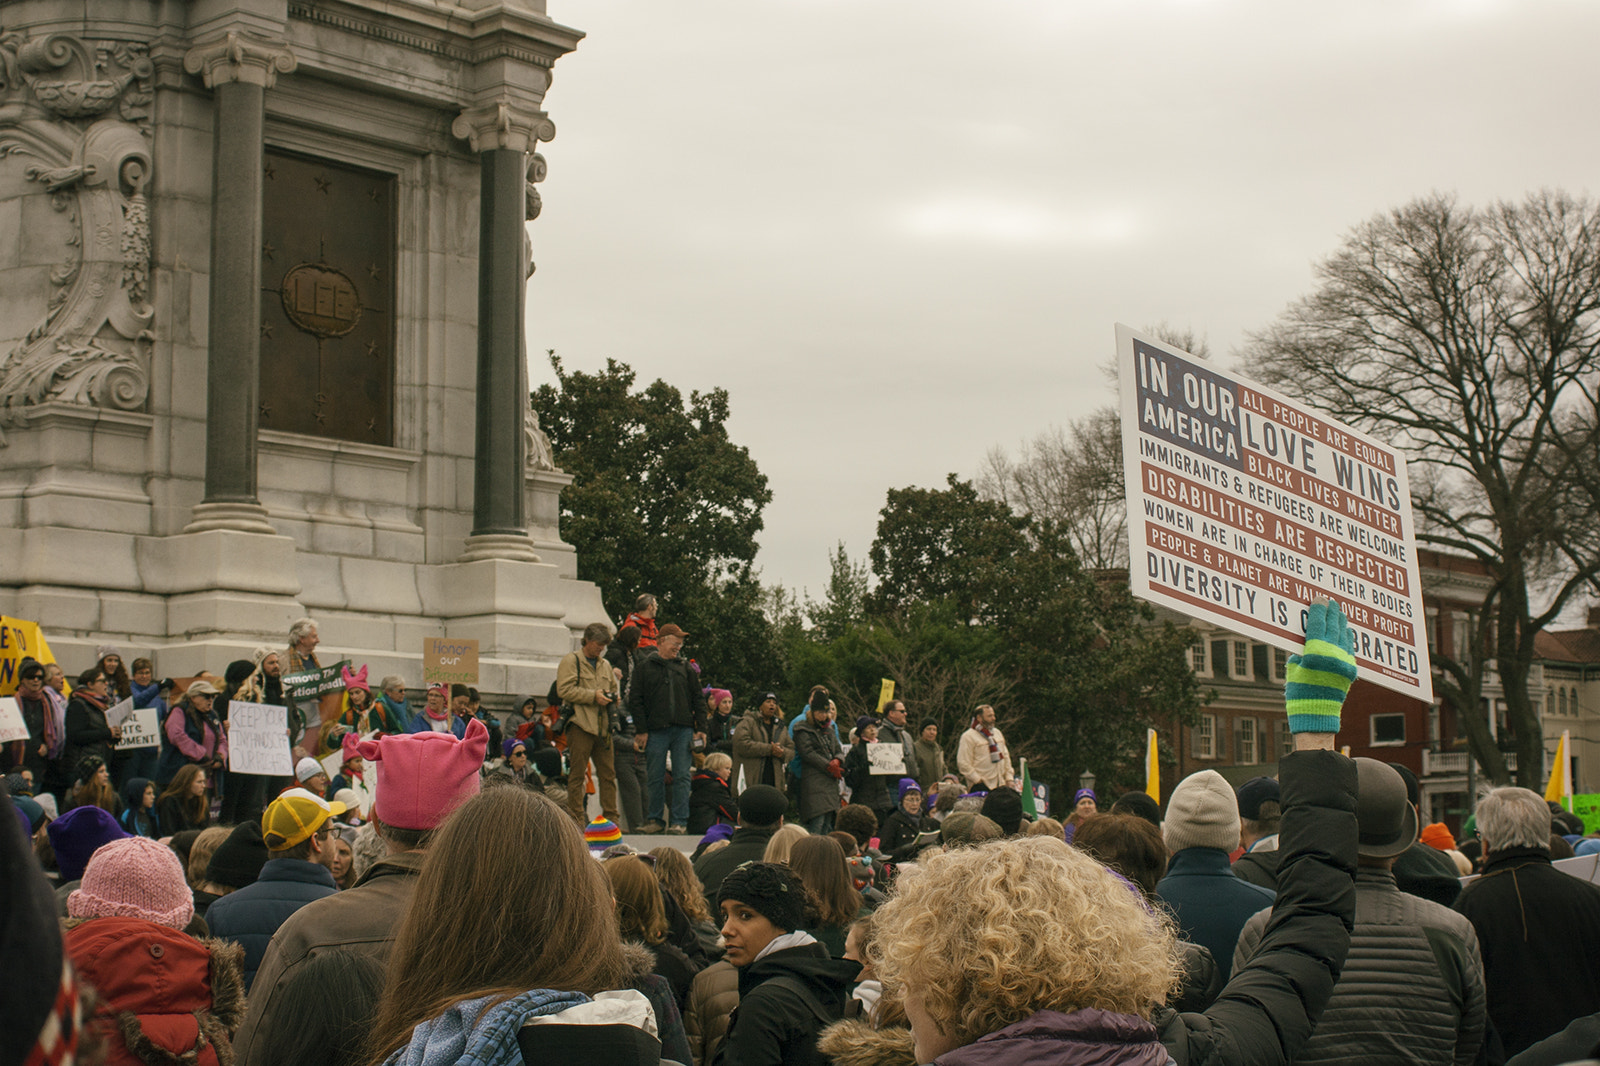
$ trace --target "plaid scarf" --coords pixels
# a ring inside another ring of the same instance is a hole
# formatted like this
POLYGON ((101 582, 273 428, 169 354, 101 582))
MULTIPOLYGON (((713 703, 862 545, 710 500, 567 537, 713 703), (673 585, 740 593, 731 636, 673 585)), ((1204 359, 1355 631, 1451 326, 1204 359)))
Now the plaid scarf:
POLYGON ((589 1002, 589 997, 581 993, 534 988, 486 1009, 492 997, 482 997, 459 1002, 437 1017, 418 1024, 413 1030, 410 1042, 385 1061, 385 1066, 521 1066, 522 1056, 517 1037, 518 1031, 529 1017, 559 1013, 573 1006, 589 1002))

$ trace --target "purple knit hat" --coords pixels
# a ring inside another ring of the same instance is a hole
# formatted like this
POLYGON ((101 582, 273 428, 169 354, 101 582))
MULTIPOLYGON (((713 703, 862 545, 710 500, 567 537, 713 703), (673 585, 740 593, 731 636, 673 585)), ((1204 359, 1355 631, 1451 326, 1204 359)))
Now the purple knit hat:
POLYGON ((141 919, 180 930, 187 926, 194 916, 193 897, 185 878, 183 867, 172 849, 150 838, 133 837, 105 844, 94 853, 83 875, 81 886, 67 897, 67 914, 74 918, 125 917, 141 919))
POLYGON ((121 828, 110 813, 97 806, 82 806, 71 810, 48 824, 47 832, 63 883, 79 880, 83 875, 90 858, 97 849, 108 842, 125 838, 130 835, 121 828))

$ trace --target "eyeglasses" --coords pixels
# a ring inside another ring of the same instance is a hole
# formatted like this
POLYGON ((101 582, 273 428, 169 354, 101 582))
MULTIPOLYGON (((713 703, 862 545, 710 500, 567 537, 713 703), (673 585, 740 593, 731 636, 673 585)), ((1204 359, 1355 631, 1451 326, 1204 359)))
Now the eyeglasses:
POLYGON ((314 835, 319 839, 342 839, 342 830, 339 826, 330 824, 319 830, 314 835))

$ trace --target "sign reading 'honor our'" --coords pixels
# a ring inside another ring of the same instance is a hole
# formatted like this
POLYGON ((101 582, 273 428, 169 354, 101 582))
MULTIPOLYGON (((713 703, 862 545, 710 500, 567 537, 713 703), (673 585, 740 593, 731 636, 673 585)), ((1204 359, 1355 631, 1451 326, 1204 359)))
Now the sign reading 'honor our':
POLYGON ((1337 601, 1351 622, 1361 674, 1372 682, 1426 701, 1433 698, 1406 465, 1402 454, 1308 407, 1118 325, 1117 332, 1132 590, 1139 597, 1292 652, 1303 644, 1304 609, 1320 594, 1337 601))

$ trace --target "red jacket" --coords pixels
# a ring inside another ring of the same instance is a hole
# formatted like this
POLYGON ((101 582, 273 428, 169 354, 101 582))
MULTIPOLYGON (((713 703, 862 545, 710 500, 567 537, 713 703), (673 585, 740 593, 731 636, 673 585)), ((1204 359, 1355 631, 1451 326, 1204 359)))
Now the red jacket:
POLYGON ((108 1066, 168 1066, 199 1046, 198 1059, 183 1059, 198 1066, 218 1066, 232 1058, 231 1038, 243 1018, 245 1002, 242 974, 242 947, 218 940, 198 940, 178 930, 139 919, 108 917, 77 922, 64 934, 65 947, 81 980, 96 990, 99 1000, 94 1019, 106 1041, 108 1066), (124 1012, 134 1015, 131 1025, 124 1012))
POLYGON ((624 626, 631 625, 636 626, 640 632, 640 638, 637 646, 641 649, 656 647, 658 642, 658 630, 656 618, 646 618, 636 614, 630 614, 624 622, 624 626))

